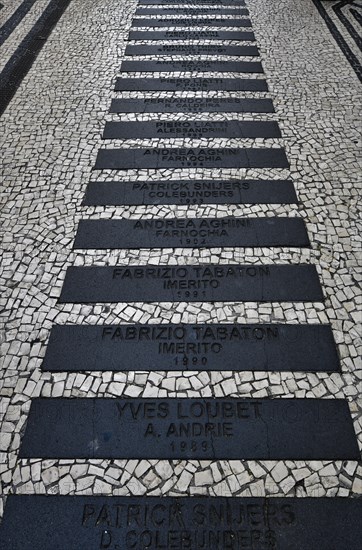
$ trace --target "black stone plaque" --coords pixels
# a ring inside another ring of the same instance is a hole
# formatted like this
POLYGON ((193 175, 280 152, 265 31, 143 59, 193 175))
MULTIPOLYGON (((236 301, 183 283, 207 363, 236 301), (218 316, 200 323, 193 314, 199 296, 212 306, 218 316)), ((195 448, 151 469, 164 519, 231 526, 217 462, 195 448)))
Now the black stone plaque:
MULTIPOLYGON (((192 0, 191 5, 211 5, 224 6, 222 5, 231 6, 245 6, 245 0, 192 0)), ((158 0, 156 5, 182 5, 186 3, 179 0, 158 0)), ((140 0, 139 3, 141 5, 155 5, 155 0, 140 0)), ((190 2, 187 3, 190 4, 190 2)))
POLYGON ((191 6, 193 7, 186 6, 181 7, 161 7, 145 8, 141 7, 137 8, 135 14, 144 16, 147 15, 186 15, 190 16, 211 15, 234 15, 238 17, 249 15, 248 9, 238 6, 237 8, 203 7, 191 6))
POLYGON ((100 206, 113 205, 171 204, 289 204, 298 202, 293 182, 289 180, 231 180, 227 181, 207 180, 175 180, 155 181, 150 180, 146 181, 126 182, 89 182, 82 205, 100 206))
POLYGON ((238 149, 204 148, 170 148, 164 149, 156 148, 140 149, 102 149, 98 152, 95 169, 100 170, 106 169, 119 170, 148 168, 158 169, 181 168, 275 168, 288 168, 289 164, 283 149, 250 148, 238 149))
POLYGON ((59 303, 83 303, 154 302, 204 302, 231 301, 235 302, 250 301, 270 302, 275 301, 283 302, 312 301, 323 301, 324 299, 317 272, 313 265, 222 265, 205 264, 192 266, 161 266, 157 265, 133 266, 116 266, 68 267, 59 303))
POLYGON ((146 61, 123 61, 120 71, 123 72, 209 72, 213 71, 218 72, 262 73, 264 72, 260 62, 242 61, 227 61, 201 60, 188 60, 174 61, 152 60, 146 61))
POLYGON ((181 247, 185 248, 236 247, 306 247, 310 245, 304 222, 301 218, 275 217, 241 218, 231 217, 222 218, 196 218, 140 219, 136 220, 120 219, 80 220, 74 244, 74 249, 160 248, 181 247))
POLYGON ((200 27, 204 26, 211 27, 251 27, 251 22, 249 19, 221 18, 210 17, 206 18, 187 18, 183 17, 165 18, 165 17, 152 18, 137 18, 133 19, 132 24, 133 28, 142 27, 146 28, 149 27, 176 27, 180 26, 185 28, 192 27, 200 27))
POLYGON ((156 31, 152 31, 148 30, 144 31, 130 30, 129 35, 129 40, 200 40, 204 39, 211 40, 222 40, 245 41, 255 41, 255 36, 253 32, 249 31, 236 31, 214 30, 190 30, 176 29, 178 30, 156 31))
POLYGON ((321 550, 360 550, 362 499, 307 497, 302 498, 210 497, 142 497, 10 495, 7 499, 3 521, 0 530, 0 550, 97 550, 101 549, 194 550, 238 550, 244 548, 250 550, 304 550, 317 548, 321 550))
POLYGON ((215 43, 211 44, 196 45, 190 44, 181 44, 137 45, 128 45, 125 51, 125 55, 140 55, 144 56, 163 55, 185 55, 189 56, 200 55, 216 55, 239 56, 258 56, 259 52, 257 46, 231 46, 215 43))
MULTIPOLYGON (((271 99, 225 98, 182 97, 152 97, 140 99, 113 99, 111 103, 110 113, 144 113, 163 112, 167 113, 182 112, 195 112, 199 113, 208 112, 227 112, 260 113, 274 113, 273 101, 271 99)), ((144 122, 139 123, 143 126, 144 122)), ((175 121, 169 121, 170 123, 175 121)))
POLYGON ((57 325, 53 326, 42 367, 43 371, 59 372, 66 371, 169 371, 192 370, 220 371, 224 370, 237 371, 280 371, 339 372, 340 367, 332 332, 330 325, 260 324, 198 324, 124 325, 57 325))
POLYGON ((107 122, 105 128, 103 136, 104 139, 154 138, 175 138, 179 137, 184 138, 217 137, 240 138, 281 138, 281 133, 277 122, 271 121, 231 121, 227 120, 221 121, 216 120, 212 121, 206 120, 157 120, 159 121, 126 122, 107 122))
POLYGON ((56 398, 34 398, 32 402, 19 453, 19 458, 70 459, 126 459, 261 460, 359 460, 358 446, 347 401, 338 399, 295 399, 280 398, 268 399, 210 398, 176 399, 56 398))
POLYGON ((170 78, 149 78, 145 79, 131 78, 117 78, 115 86, 115 91, 183 91, 208 91, 215 90, 238 91, 268 91, 268 87, 266 81, 262 79, 202 78, 170 78))

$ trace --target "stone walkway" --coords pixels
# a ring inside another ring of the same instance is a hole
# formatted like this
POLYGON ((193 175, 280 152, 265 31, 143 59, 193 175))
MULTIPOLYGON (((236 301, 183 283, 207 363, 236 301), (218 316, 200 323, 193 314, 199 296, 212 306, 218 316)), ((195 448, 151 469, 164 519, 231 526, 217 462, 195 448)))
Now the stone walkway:
MULTIPOLYGON (((357 160, 362 138, 358 126, 360 85, 355 71, 320 16, 313 2, 247 0, 247 6, 257 42, 223 40, 222 45, 258 47, 260 55, 240 57, 212 54, 212 61, 261 63, 265 74, 238 75, 232 72, 183 72, 181 77, 266 79, 270 91, 182 91, 183 98, 271 99, 276 113, 204 112, 199 113, 109 112, 112 100, 177 98, 181 92, 114 91, 116 77, 165 78, 169 73, 119 72, 125 53, 129 33, 138 2, 72 0, 59 21, 3 114, 3 181, 2 237, 3 241, 1 335, 0 480, 3 506, 8 494, 150 496, 357 497, 362 493, 362 468, 356 460, 332 459, 320 460, 227 460, 195 459, 181 460, 85 458, 18 458, 32 399, 39 398, 241 398, 313 398, 346 400, 360 446, 362 441, 360 390, 361 382, 360 301, 358 263, 362 254, 357 206, 361 168, 357 160), (54 372, 41 369, 53 325, 75 324, 84 326, 122 323, 170 324, 241 323, 331 324, 340 362, 341 372, 296 372, 291 363, 289 371, 244 370, 236 360, 223 363, 218 370, 138 370, 139 361, 114 370, 76 372, 77 368, 54 372), (65 303, 59 300, 68 267, 195 266, 200 264, 269 266, 307 264, 316 266, 325 301, 191 301, 65 303), (140 248, 72 249, 80 220, 134 220, 223 218, 227 216, 242 218, 301 218, 305 223, 311 247, 217 246, 213 248, 140 248), (89 182, 158 182, 188 180, 292 180, 300 203, 229 203, 181 204, 160 200, 157 204, 114 206, 81 205, 89 182), (148 149, 153 148, 284 149, 291 167, 206 167, 198 166, 94 170, 100 149, 148 149), (145 137, 101 139, 107 122, 121 122, 172 121, 269 121, 278 123, 282 137, 145 137)), ((38 0, 1 47, 6 64, 48 3, 38 0)), ((126 61, 183 60, 185 55, 168 57, 166 53, 128 57, 126 61)), ((20 3, 5 2, 0 17, 5 23, 20 3)), ((212 46, 212 39, 195 42, 212 46)), ((251 30, 232 26, 234 32, 251 30)))

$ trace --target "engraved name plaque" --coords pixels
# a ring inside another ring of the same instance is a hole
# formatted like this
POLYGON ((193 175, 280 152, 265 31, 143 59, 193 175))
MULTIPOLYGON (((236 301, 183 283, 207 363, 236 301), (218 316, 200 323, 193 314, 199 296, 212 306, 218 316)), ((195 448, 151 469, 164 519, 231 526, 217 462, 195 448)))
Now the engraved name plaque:
POLYGON ((317 399, 275 398, 271 399, 207 398, 123 399, 107 398, 34 398, 32 402, 20 449, 19 458, 72 459, 152 459, 239 460, 243 459, 258 460, 359 460, 359 451, 347 400, 338 399, 317 399))
POLYGON ((187 168, 288 168, 289 164, 284 149, 276 148, 249 148, 239 149, 209 148, 140 148, 136 149, 99 149, 94 170, 122 170, 146 168, 153 169, 187 168))
MULTIPOLYGON (((191 5, 199 5, 201 6, 206 5, 229 6, 245 6, 245 0, 192 0, 191 5)), ((181 5, 187 2, 181 2, 181 0, 158 0, 156 5, 181 5)), ((139 0, 139 5, 155 5, 155 0, 139 0)), ((189 4, 190 2, 186 3, 189 4)))
POLYGON ((170 204, 281 204, 297 203, 297 198, 293 183, 289 180, 235 180, 223 181, 213 180, 172 180, 156 181, 150 180, 146 181, 142 180, 134 182, 118 181, 100 182, 102 181, 89 182, 82 205, 115 205, 170 204))
POLYGON ((253 32, 249 31, 226 31, 221 29, 219 30, 186 30, 180 29, 174 30, 140 31, 131 29, 129 35, 129 40, 201 40, 205 39, 210 40, 222 40, 245 41, 255 41, 255 36, 253 32))
POLYGON ((177 44, 141 45, 128 45, 125 51, 125 55, 140 55, 144 56, 159 55, 185 55, 189 56, 200 55, 216 55, 239 56, 258 56, 259 52, 257 46, 231 46, 214 43, 214 44, 195 45, 189 44, 177 44))
POLYGON ((172 302, 259 301, 263 302, 276 301, 324 301, 323 294, 315 266, 302 264, 298 265, 219 265, 205 264, 194 266, 156 266, 152 265, 140 266, 104 266, 82 267, 71 266, 67 270, 59 302, 63 303, 132 302, 172 302))
POLYGON ((144 16, 147 15, 186 15, 190 16, 211 15, 233 15, 239 17, 249 15, 248 9, 239 6, 235 8, 206 7, 188 6, 182 7, 161 7, 145 8, 141 7, 137 8, 135 14, 144 16))
POLYGON ((271 247, 275 246, 294 247, 306 247, 310 245, 304 221, 300 218, 278 217, 261 217, 247 218, 225 217, 223 218, 193 218, 147 219, 132 220, 122 219, 106 220, 80 220, 74 244, 74 249, 155 248, 182 247, 186 248, 209 247, 271 247))
POLYGON ((203 18, 187 18, 180 16, 181 17, 167 18, 163 17, 147 18, 137 18, 133 19, 132 24, 133 28, 138 27, 176 27, 180 26, 185 28, 190 27, 200 27, 204 26, 211 27, 251 27, 251 23, 249 19, 236 19, 231 17, 227 18, 217 18, 213 17, 203 18))
POLYGON ((278 123, 273 121, 228 121, 186 120, 159 120, 157 121, 127 122, 106 122, 103 139, 121 139, 140 138, 138 139, 164 137, 171 138, 175 137, 188 138, 213 137, 248 138, 280 138, 281 134, 278 123))
POLYGON ((122 72, 212 72, 259 73, 264 73, 261 62, 247 61, 228 61, 198 60, 186 59, 184 60, 166 61, 162 60, 136 61, 123 61, 120 70, 122 72))
POLYGON ((362 513, 362 499, 307 497, 302 498, 210 497, 134 497, 16 495, 9 495, 7 499, 3 521, 0 527, 0 550, 115 550, 210 550, 267 550, 313 549, 326 550, 337 549, 360 550, 360 520, 362 513))
POLYGON ((267 82, 263 79, 220 78, 182 78, 167 77, 163 78, 117 78, 115 87, 115 91, 208 91, 215 90, 238 91, 268 91, 267 82))
MULTIPOLYGON (((142 113, 163 112, 167 113, 180 112, 195 112, 199 113, 208 112, 232 112, 255 113, 274 113, 273 100, 267 99, 218 98, 174 97, 172 98, 155 98, 133 99, 113 99, 111 103, 110 113, 132 113, 137 112, 142 113)), ((177 127, 177 121, 171 122, 177 127)), ((194 120, 192 124, 197 124, 194 120)))
POLYGON ((338 372, 340 367, 332 332, 330 325, 312 325, 278 324, 203 324, 195 325, 183 324, 87 325, 57 325, 53 326, 42 367, 43 371, 139 371, 162 370, 168 371, 195 370, 218 371, 222 370, 243 371, 281 371, 338 372))

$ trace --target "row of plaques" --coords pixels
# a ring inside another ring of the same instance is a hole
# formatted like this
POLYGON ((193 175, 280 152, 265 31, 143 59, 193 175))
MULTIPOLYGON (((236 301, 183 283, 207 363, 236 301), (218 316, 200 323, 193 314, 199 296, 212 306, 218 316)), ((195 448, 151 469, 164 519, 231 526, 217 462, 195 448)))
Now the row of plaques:
MULTIPOLYGON (((339 399, 235 398, 176 399, 42 398, 33 399, 19 455, 23 459, 67 459, 322 460, 358 460, 359 452, 347 401, 339 399)), ((10 496, 0 530, 0 550, 132 548, 204 550, 289 548, 358 548, 358 507, 345 499, 180 498, 68 497, 10 496)), ((130 325, 54 326, 42 368, 48 371, 210 370, 263 371, 339 371, 339 363, 330 325, 255 324, 130 325)), ((69 267, 59 302, 206 301, 305 301, 324 300, 315 266, 305 265, 247 265, 69 267)), ((304 223, 300 218, 255 218, 185 219, 81 220, 74 248, 101 248, 225 246, 310 246, 304 223)), ((138 204, 222 202, 265 201, 296 202, 295 192, 291 181, 235 181, 229 182, 93 182, 88 188, 84 204, 138 204)), ((99 151, 96 169, 112 169, 176 167, 289 167, 283 149, 118 149, 99 151)), ((280 137, 279 127, 273 122, 152 121, 145 123, 107 123, 104 139, 151 137, 280 137)), ((113 100, 111 112, 211 112, 274 112, 271 100, 151 100, 113 100)), ((212 70, 242 72, 263 72, 259 62, 152 62, 132 61, 122 64, 122 71, 212 70)), ((240 6, 233 9, 138 8, 137 14, 148 15, 213 13, 247 15, 243 0, 198 0, 197 5, 240 6)), ((206 25, 251 26, 248 19, 160 19, 134 19, 133 26, 206 25)), ((115 89, 187 89, 187 79, 155 79, 153 88, 146 88, 152 80, 118 79, 115 89)), ((265 80, 212 79, 212 89, 266 89, 265 80)), ((196 47, 190 49, 188 54, 258 55, 255 47, 196 47)), ((126 55, 176 54, 184 51, 176 47, 128 46, 126 55)), ((200 89, 208 89, 207 79, 198 79, 200 89)), ((176 0, 159 0, 159 4, 177 5, 176 0)), ((141 0, 140 4, 151 5, 155 0, 141 0)))

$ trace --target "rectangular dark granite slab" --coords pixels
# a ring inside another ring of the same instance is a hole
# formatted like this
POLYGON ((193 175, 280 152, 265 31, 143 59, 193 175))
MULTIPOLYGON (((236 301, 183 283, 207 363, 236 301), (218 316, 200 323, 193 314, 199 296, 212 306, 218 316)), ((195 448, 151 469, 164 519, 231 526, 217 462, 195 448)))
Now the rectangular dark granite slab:
POLYGON ((143 15, 141 16, 150 15, 186 15, 190 16, 209 15, 234 15, 238 17, 249 15, 248 9, 239 6, 236 8, 230 8, 210 7, 185 6, 181 7, 158 7, 148 8, 138 7, 134 15, 143 15))
POLYGON ((157 120, 159 121, 126 122, 106 122, 103 139, 156 138, 175 138, 179 137, 184 138, 217 137, 242 138, 280 138, 281 134, 278 123, 273 121, 232 121, 228 120, 224 121, 194 120, 157 120))
POLYGON ((213 72, 228 72, 251 73, 263 73, 263 69, 260 62, 244 61, 222 61, 206 60, 185 60, 165 61, 161 60, 137 61, 123 61, 119 72, 213 72))
POLYGON ((193 266, 116 266, 68 267, 60 298, 58 303, 107 303, 130 302, 206 302, 227 301, 238 302, 247 301, 272 302, 323 301, 324 298, 315 266, 302 264, 298 265, 203 265, 193 266))
MULTIPOLYGON (((231 112, 254 113, 274 113, 274 109, 272 100, 267 98, 255 98, 224 98, 184 97, 154 98, 153 97, 141 99, 113 99, 111 103, 110 113, 147 113, 162 112, 166 113, 189 112, 195 112, 199 113, 210 112, 231 112)), ((175 121, 169 121, 169 124, 175 124, 175 121)), ((139 124, 144 125, 143 121, 139 124)))
MULTIPOLYGON (((192 0, 192 2, 189 1, 188 4, 196 5, 200 5, 235 6, 245 6, 245 0, 192 0)), ((186 3, 179 0, 158 0, 156 5, 183 5, 186 3)), ((155 0, 140 0, 138 5, 155 5, 155 0)))
POLYGON ((125 182, 124 181, 92 182, 88 184, 82 205, 100 206, 113 205, 183 204, 290 204, 298 202, 293 182, 289 180, 232 180, 228 181, 194 180, 176 180, 154 181, 147 181, 125 182))
POLYGON ((362 499, 307 497, 302 498, 214 497, 95 496, 11 495, 7 497, 3 521, 0 527, 0 550, 73 550, 128 549, 139 541, 146 541, 147 547, 136 544, 137 549, 146 548, 150 550, 200 550, 202 544, 205 550, 234 550, 243 549, 264 550, 269 547, 280 550, 333 550, 360 550, 361 530, 362 499), (145 518, 141 525, 138 518, 145 518))
POLYGON ((43 371, 57 372, 82 371, 173 371, 188 370, 229 371, 340 372, 340 367, 332 332, 330 325, 262 324, 164 324, 158 325, 150 324, 120 325, 53 325, 42 366, 43 371))
POLYGON ((115 86, 115 91, 208 91, 215 90, 238 91, 268 91, 268 87, 266 81, 262 79, 218 78, 178 78, 170 77, 168 78, 117 78, 115 86))
POLYGON ((137 220, 119 219, 80 220, 73 249, 170 248, 181 247, 185 248, 240 247, 306 247, 310 245, 304 221, 300 218, 276 217, 263 217, 245 218, 226 217, 222 218, 199 218, 141 219, 137 220))
POLYGON ((25 431, 20 447, 19 458, 70 459, 169 459, 219 460, 358 460, 359 454, 357 442, 347 401, 338 399, 295 399, 277 398, 271 399, 215 398, 162 398, 124 399, 99 398, 36 398, 32 400, 25 431))
POLYGON ((129 45, 126 47, 125 54, 130 56, 135 55, 147 56, 160 55, 184 55, 188 56, 201 55, 216 55, 239 56, 259 56, 259 49, 255 46, 232 46, 215 43, 213 44, 196 45, 190 44, 180 44, 138 45, 129 45))
POLYGON ((150 27, 185 27, 183 28, 208 26, 209 27, 251 27, 251 22, 249 19, 221 18, 212 17, 204 18, 189 18, 183 17, 167 18, 159 16, 153 19, 149 18, 136 18, 132 20, 132 28, 143 27, 145 28, 150 27))
POLYGON ((139 169, 145 168, 152 169, 187 168, 288 168, 289 164, 284 149, 266 148, 223 149, 211 148, 200 149, 170 148, 165 149, 153 148, 141 148, 137 149, 99 149, 94 170, 116 170, 139 169))
POLYGON ((210 40, 223 40, 246 41, 255 41, 255 36, 253 32, 249 31, 226 31, 221 29, 219 30, 187 30, 182 29, 163 31, 164 30, 154 31, 149 30, 143 31, 139 31, 131 29, 129 33, 129 40, 153 40, 151 41, 160 40, 201 40, 205 39, 210 40))

